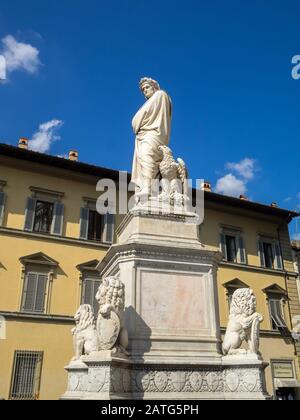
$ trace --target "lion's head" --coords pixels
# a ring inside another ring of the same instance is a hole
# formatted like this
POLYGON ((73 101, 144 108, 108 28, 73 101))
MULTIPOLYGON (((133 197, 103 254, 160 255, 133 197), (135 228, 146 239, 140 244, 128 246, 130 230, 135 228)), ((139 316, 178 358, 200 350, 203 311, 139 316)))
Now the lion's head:
POLYGON ((242 315, 249 316, 253 314, 256 310, 256 299, 254 295, 253 290, 248 288, 243 288, 235 291, 233 295, 231 304, 230 313, 232 315, 242 315))
POLYGON ((103 305, 108 305, 114 308, 115 311, 122 311, 124 308, 124 284, 120 280, 115 277, 106 277, 102 282, 99 288, 97 293, 96 298, 100 306, 100 310, 103 305))
POLYGON ((74 317, 76 324, 75 332, 78 332, 86 329, 91 326, 95 323, 94 314, 94 312, 92 306, 88 304, 84 304, 79 307, 74 317))

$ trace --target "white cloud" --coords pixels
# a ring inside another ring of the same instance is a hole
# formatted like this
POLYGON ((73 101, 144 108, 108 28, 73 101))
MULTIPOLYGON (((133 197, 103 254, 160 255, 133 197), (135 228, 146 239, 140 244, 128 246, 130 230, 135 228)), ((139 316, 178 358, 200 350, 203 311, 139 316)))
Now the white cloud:
POLYGON ((288 197, 284 199, 284 202, 288 202, 292 201, 292 197, 288 197))
POLYGON ((234 174, 228 174, 218 180, 215 189, 216 192, 219 193, 231 196, 238 196, 243 195, 246 193, 247 189, 246 185, 246 181, 237 178, 234 174))
POLYGON ((254 178, 255 166, 255 160, 253 159, 246 158, 237 163, 228 163, 226 164, 226 168, 230 170, 235 171, 238 175, 247 180, 250 180, 254 178))
POLYGON ((35 133, 34 133, 32 138, 29 142, 29 149, 42 153, 48 152, 53 142, 60 139, 60 136, 55 135, 55 131, 63 125, 63 121, 54 119, 50 121, 45 123, 44 123, 39 126, 39 130, 35 133))
POLYGON ((256 170, 256 160, 248 158, 246 158, 238 162, 230 162, 226 163, 225 168, 231 171, 224 176, 218 179, 215 189, 215 192, 231 196, 236 196, 245 195, 247 189, 247 185, 249 181, 253 180, 256 170))
POLYGON ((2 39, 2 48, 0 52, 4 57, 6 61, 6 71, 9 73, 18 70, 23 70, 31 74, 36 74, 41 64, 39 57, 39 50, 31 45, 20 42, 18 42, 12 35, 8 35, 2 39))
POLYGON ((300 191, 297 196, 300 200, 300 191))

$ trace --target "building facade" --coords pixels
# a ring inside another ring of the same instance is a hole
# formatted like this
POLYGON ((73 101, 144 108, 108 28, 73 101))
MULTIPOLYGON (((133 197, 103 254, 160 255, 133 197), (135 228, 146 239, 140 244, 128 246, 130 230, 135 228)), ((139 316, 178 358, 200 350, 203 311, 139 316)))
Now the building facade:
MULTIPOLYGON (((0 397, 7 399, 57 399, 65 392, 67 378, 64 368, 73 355, 71 330, 73 326, 73 316, 80 303, 91 303, 97 311, 97 304, 94 299, 100 280, 96 267, 114 241, 114 230, 121 220, 121 216, 100 216, 96 210, 96 184, 99 179, 107 178, 118 182, 119 172, 78 162, 76 152, 70 153, 69 160, 28 151, 26 140, 20 140, 19 148, 0 144, 0 321, 0 348, 1 352, 0 375, 0 397)), ((264 360, 269 363, 266 374, 268 392, 276 398, 298 398, 300 348, 292 335, 293 327, 293 317, 300 316, 300 305, 295 296, 299 282, 294 263, 287 224, 298 214, 272 206, 268 206, 215 194, 205 185, 205 220, 199 232, 202 243, 222 252, 224 257, 218 273, 218 286, 221 326, 224 333, 228 321, 229 307, 233 292, 239 287, 251 287, 257 298, 257 309, 264 317, 261 334, 261 350, 264 360)))

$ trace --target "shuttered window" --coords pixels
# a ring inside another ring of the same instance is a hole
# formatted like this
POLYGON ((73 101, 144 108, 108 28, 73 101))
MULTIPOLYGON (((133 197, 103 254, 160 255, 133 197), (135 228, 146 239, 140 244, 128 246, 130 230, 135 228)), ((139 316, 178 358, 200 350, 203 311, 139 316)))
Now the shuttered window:
POLYGON ((220 238, 220 248, 225 260, 228 262, 238 263, 245 264, 247 263, 247 259, 244 241, 243 237, 238 233, 235 234, 231 232, 227 234, 226 231, 225 233, 221 233, 220 238))
POLYGON ((97 279, 89 278, 85 278, 83 281, 82 302, 82 304, 89 304, 93 307, 94 311, 94 314, 97 315, 99 310, 99 305, 95 297, 99 288, 101 282, 97 279))
POLYGON ((271 298, 273 299, 269 299, 269 304, 271 321, 273 330, 277 330, 282 328, 286 328, 286 324, 284 320, 282 308, 281 299, 277 299, 271 298))
POLYGON ((108 243, 113 243, 115 226, 115 216, 110 214, 103 215, 99 214, 96 210, 92 210, 88 208, 81 208, 80 213, 80 239, 108 243))
POLYGON ((57 201, 50 202, 36 199, 32 198, 28 198, 26 206, 24 230, 32 232, 52 234, 55 235, 62 235, 63 231, 64 211, 64 206, 61 202, 57 201))
POLYGON ((26 274, 25 279, 23 294, 22 305, 22 311, 25 312, 40 313, 44 313, 45 307, 45 299, 47 286, 48 276, 47 274, 33 273, 31 272, 26 274))
POLYGON ((282 258, 280 246, 278 242, 276 241, 268 240, 270 241, 264 240, 260 240, 258 243, 258 250, 260 261, 261 267, 263 267, 271 269, 277 269, 282 270, 283 268, 283 260, 282 258))
POLYGON ((12 400, 35 400, 39 399, 40 384, 42 365, 43 356, 43 352, 31 351, 16 351, 15 353, 13 371, 11 384, 10 397, 8 397, 12 400))

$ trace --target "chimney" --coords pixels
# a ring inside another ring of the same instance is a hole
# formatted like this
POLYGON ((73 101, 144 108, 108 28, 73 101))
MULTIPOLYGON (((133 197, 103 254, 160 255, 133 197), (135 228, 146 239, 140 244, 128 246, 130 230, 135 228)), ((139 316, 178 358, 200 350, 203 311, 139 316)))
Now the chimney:
POLYGON ((245 195, 240 195, 239 199, 240 197, 240 200, 244 200, 244 201, 248 199, 245 195))
POLYGON ((69 152, 69 160, 78 162, 78 159, 79 155, 77 151, 72 150, 72 151, 69 152))
POLYGON ((278 206, 279 205, 275 202, 272 202, 271 205, 271 207, 277 208, 278 206))
POLYGON ((18 147, 22 149, 26 149, 27 151, 28 147, 28 139, 26 138, 20 138, 19 140, 18 147))
POLYGON ((201 189, 205 191, 210 192, 212 191, 212 187, 210 182, 208 181, 204 181, 201 185, 201 189))

